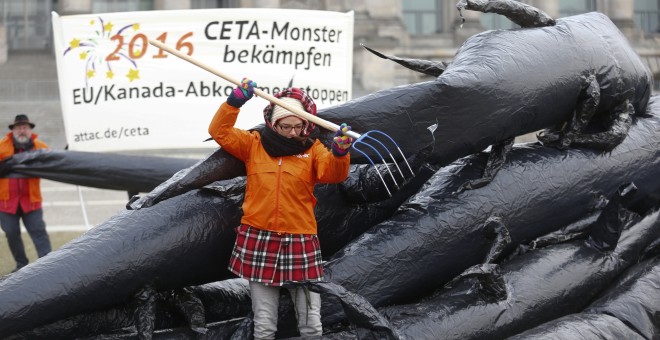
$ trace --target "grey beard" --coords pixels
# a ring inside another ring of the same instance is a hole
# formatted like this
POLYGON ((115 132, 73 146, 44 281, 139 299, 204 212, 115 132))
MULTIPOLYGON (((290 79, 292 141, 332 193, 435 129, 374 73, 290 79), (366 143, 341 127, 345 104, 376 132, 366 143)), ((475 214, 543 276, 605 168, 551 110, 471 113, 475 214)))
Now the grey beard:
POLYGON ((21 140, 25 140, 25 142, 21 142, 18 138, 14 137, 13 143, 15 148, 19 150, 25 150, 23 151, 31 150, 34 146, 33 141, 29 138, 20 138, 21 140))
POLYGON ((15 143, 20 144, 26 144, 29 140, 30 138, 26 136, 17 136, 19 137, 14 136, 14 139, 15 143))

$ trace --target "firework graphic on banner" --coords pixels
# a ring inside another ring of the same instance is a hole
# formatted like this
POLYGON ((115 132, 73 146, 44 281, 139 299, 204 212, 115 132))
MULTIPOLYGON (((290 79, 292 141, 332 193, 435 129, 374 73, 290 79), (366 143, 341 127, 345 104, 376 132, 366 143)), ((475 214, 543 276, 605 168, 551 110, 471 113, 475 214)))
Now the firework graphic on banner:
POLYGON ((127 29, 132 29, 132 33, 137 32, 140 28, 139 24, 135 23, 124 26, 114 33, 112 32, 115 26, 111 21, 105 22, 100 16, 97 20, 90 20, 90 27, 100 27, 100 29, 95 29, 95 36, 90 38, 81 38, 75 37, 67 44, 69 45, 64 52, 65 57, 70 51, 72 55, 77 54, 80 60, 85 61, 85 82, 86 84, 93 79, 103 77, 106 79, 113 79, 125 71, 124 76, 131 82, 140 78, 137 64, 134 59, 142 55, 145 48, 145 41, 138 41, 141 39, 132 39, 130 44, 126 43, 123 35, 127 29))

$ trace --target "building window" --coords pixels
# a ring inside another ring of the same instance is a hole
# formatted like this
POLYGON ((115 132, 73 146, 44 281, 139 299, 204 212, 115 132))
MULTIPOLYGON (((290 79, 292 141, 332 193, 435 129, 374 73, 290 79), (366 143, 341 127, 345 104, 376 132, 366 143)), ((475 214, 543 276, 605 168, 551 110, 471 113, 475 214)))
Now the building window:
POLYGON ((34 49, 42 49, 50 47, 52 43, 51 26, 51 13, 52 9, 50 0, 34 0, 30 1, 14 0, 0 1, 0 24, 4 24, 6 32, 6 39, 9 50, 34 49))
POLYGON ((597 0, 559 0, 559 16, 564 17, 576 15, 589 12, 596 11, 597 5, 597 0))
POLYGON ((444 1, 440 0, 416 0, 414 1, 403 1, 402 6, 403 18, 404 24, 411 35, 430 35, 440 33, 443 31, 443 20, 442 22, 443 13, 442 6, 444 1))
POLYGON ((487 30, 507 29, 511 29, 515 27, 519 27, 507 18, 501 14, 489 13, 482 13, 480 16, 480 21, 483 27, 487 30))
POLYGON ((635 0, 634 3, 635 24, 640 28, 646 33, 656 33, 660 32, 660 28, 659 24, 660 20, 660 10, 659 0, 635 0))
POLYGON ((92 13, 103 13, 118 12, 141 11, 146 11, 154 9, 153 0, 98 0, 92 2, 92 13))

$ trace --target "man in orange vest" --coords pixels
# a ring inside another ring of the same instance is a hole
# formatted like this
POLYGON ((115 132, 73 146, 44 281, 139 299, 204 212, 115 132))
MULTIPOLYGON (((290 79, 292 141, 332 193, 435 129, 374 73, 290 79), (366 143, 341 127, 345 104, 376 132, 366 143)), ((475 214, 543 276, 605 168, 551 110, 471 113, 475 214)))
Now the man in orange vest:
MULTIPOLYGON (((29 261, 26 255, 21 235, 19 220, 21 218, 35 246, 38 257, 43 257, 51 251, 51 246, 45 223, 43 219, 42 200, 39 178, 0 178, 0 225, 6 236, 10 250, 16 263, 16 268, 14 272, 27 265, 29 261)), ((26 115, 20 114, 15 117, 14 123, 9 125, 10 133, 0 140, 0 159, 4 159, 12 156, 17 153, 48 148, 47 144, 37 139, 37 135, 31 132, 35 126, 26 115)))

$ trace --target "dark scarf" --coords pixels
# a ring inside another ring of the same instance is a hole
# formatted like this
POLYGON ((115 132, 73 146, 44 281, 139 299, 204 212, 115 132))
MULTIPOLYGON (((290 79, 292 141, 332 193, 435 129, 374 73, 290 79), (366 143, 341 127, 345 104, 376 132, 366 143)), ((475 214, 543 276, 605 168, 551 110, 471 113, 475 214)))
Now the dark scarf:
POLYGON ((21 152, 28 151, 34 148, 34 143, 32 138, 28 139, 28 141, 24 143, 22 143, 18 142, 14 137, 13 139, 13 143, 15 151, 15 153, 19 153, 21 152))
POLYGON ((272 157, 277 157, 295 155, 300 154, 309 149, 313 144, 319 132, 317 128, 313 130, 309 137, 302 141, 292 138, 286 138, 275 131, 265 126, 259 131, 261 135, 261 143, 268 154, 272 157))

